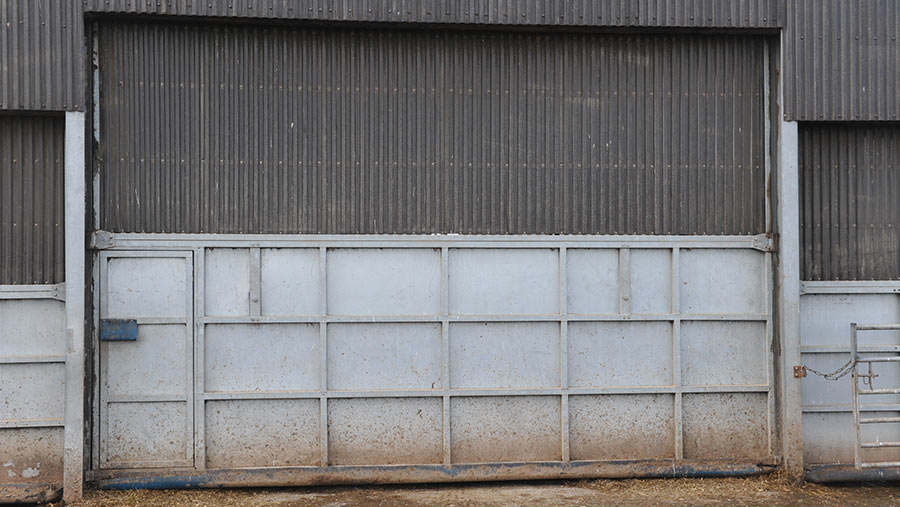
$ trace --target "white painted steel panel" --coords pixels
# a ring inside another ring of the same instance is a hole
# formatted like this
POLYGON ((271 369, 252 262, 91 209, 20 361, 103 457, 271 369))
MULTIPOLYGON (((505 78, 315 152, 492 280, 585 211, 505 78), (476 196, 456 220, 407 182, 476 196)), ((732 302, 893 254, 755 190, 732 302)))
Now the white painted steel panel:
POLYGON ((630 249, 630 268, 631 312, 637 314, 657 314, 672 313, 672 281, 671 250, 665 249, 630 249))
POLYGON ((737 250, 713 249, 687 249, 681 252, 680 277, 680 296, 681 312, 692 314, 764 313, 766 309, 766 301, 764 269, 765 256, 762 252, 746 249, 737 250))
POLYGON ((207 250, 205 262, 205 301, 206 315, 213 316, 238 316, 249 315, 250 299, 250 276, 249 269, 250 253, 249 249, 238 249, 216 248, 207 250))
POLYGON ((673 384, 673 355, 672 324, 668 322, 572 322, 568 324, 569 376, 569 386, 574 387, 607 386, 661 386, 673 384))
POLYGON ((138 330, 138 341, 105 342, 100 345, 105 358, 107 378, 114 381, 108 383, 108 395, 158 394, 185 396, 190 387, 185 359, 188 352, 189 336, 190 330, 184 324, 170 324, 168 325, 139 325, 138 330))
POLYGON ((319 249, 261 249, 261 310, 263 315, 313 315, 319 313, 319 298, 321 285, 319 249))
POLYGON ((205 334, 204 375, 206 392, 229 392, 311 390, 319 389, 319 335, 318 324, 216 324, 206 326, 205 334))
POLYGON ((328 405, 328 447, 330 464, 342 465, 431 464, 440 463, 442 459, 442 407, 440 398, 350 398, 331 400, 328 405))
POLYGON ((472 315, 532 314, 556 314, 559 310, 559 275, 558 252, 552 249, 451 249, 449 253, 449 309, 451 314, 472 315))
POLYGON ((767 353, 766 322, 702 321, 681 322, 682 372, 682 381, 688 385, 718 385, 765 384, 767 380, 767 353))
POLYGON ((0 475, 0 484, 7 482, 22 484, 31 482, 46 483, 61 483, 63 476, 63 455, 64 439, 63 428, 0 428, 0 475))
POLYGON ((108 260, 107 268, 108 274, 107 291, 104 295, 106 311, 101 318, 182 318, 186 316, 187 284, 187 272, 191 265, 183 258, 152 258, 118 257, 108 260))
POLYGON ((161 466, 185 460, 190 448, 190 442, 183 423, 188 416, 188 405, 183 402, 157 402, 153 403, 109 403, 107 451, 106 457, 109 462, 123 464, 133 462, 154 466, 152 462, 159 462, 161 466))
POLYGON ((65 372, 64 365, 60 363, 46 363, 26 364, 0 364, 0 420, 62 420, 64 416, 64 396, 65 372))
POLYGON ((577 460, 640 459, 670 459, 675 457, 675 437, 674 395, 668 394, 642 395, 626 395, 574 396, 569 397, 569 434, 571 459, 577 460))
POLYGON ((328 313, 334 315, 435 315, 440 313, 441 303, 441 257, 440 252, 430 249, 336 249, 328 251, 327 266, 327 289, 328 313))
POLYGON ((437 323, 378 323, 374 324, 332 324, 328 326, 328 388, 340 390, 353 389, 359 390, 374 389, 441 389, 441 325, 437 323))
MULTIPOLYGON (((848 412, 808 412, 803 414, 804 452, 804 462, 811 464, 853 464, 855 440, 852 413, 848 412)), ((894 423, 890 424, 861 424, 861 433, 862 441, 900 441, 900 425, 894 423)), ((900 448, 884 448, 880 449, 861 449, 861 459, 866 462, 881 461, 900 461, 900 448)), ((900 412, 861 412, 861 417, 899 417, 900 412)))
POLYGON ((750 458, 764 455, 769 445, 767 398, 764 393, 710 393, 708 394, 684 394, 682 402, 683 406, 684 458, 750 458))
MULTIPOLYGON (((862 324, 900 324, 900 297, 896 294, 806 294, 801 297, 801 345, 832 345, 845 347, 849 351, 850 322, 862 324)), ((859 333, 860 345, 891 344, 900 346, 900 331, 866 331, 859 333)))
POLYGON ((568 312, 575 314, 619 314, 619 254, 617 249, 573 249, 567 251, 567 298, 568 312))
POLYGON ((457 388, 558 387, 560 383, 559 370, 559 324, 555 322, 513 323, 451 323, 450 328, 450 387, 457 388))
POLYGON ((498 397, 459 397, 451 399, 450 425, 451 441, 451 455, 453 463, 470 463, 536 461, 560 461, 561 455, 560 398, 553 396, 502 396, 498 397))
POLYGON ((206 451, 206 467, 211 468, 320 465, 320 404, 318 399, 298 400, 236 400, 207 402, 205 411, 206 451))
POLYGON ((0 356, 20 356, 33 355, 64 356, 66 351, 65 316, 65 306, 63 302, 43 299, 29 299, 27 300, 0 300, 0 356))

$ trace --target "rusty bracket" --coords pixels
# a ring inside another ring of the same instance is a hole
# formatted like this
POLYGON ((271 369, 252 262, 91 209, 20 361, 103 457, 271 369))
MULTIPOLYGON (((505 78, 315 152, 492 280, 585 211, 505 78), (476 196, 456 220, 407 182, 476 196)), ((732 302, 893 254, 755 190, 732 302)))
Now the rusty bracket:
POLYGON ((807 376, 807 371, 805 366, 801 365, 796 365, 794 366, 793 367, 793 377, 796 378, 803 378, 807 376))

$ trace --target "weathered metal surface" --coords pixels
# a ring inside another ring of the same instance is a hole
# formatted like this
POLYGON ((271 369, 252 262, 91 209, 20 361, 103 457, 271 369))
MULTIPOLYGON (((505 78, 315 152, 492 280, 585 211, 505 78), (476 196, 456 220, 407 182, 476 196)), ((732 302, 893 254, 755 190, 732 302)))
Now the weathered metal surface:
MULTIPOLYGON (((809 282, 801 299, 801 347, 803 364, 819 371, 832 371, 846 363, 850 356, 849 336, 850 322, 865 322, 869 324, 889 324, 900 322, 900 299, 895 288, 887 284, 879 286, 870 283, 844 282, 822 289, 815 283, 809 282)), ((851 410, 851 380, 849 375, 833 382, 811 374, 802 380, 803 396, 803 410, 804 456, 806 463, 813 465, 853 464, 854 460, 854 428, 851 410)), ((860 350, 885 353, 898 350, 900 346, 900 331, 867 331, 859 335, 860 350)), ((896 425, 871 424, 862 426, 862 436, 866 441, 878 437, 885 441, 900 439, 896 425)), ((874 449, 861 451, 865 461, 900 461, 900 449, 874 449)), ((896 367, 876 368, 878 386, 900 385, 900 373, 896 367)), ((900 413, 900 396, 892 395, 867 396, 865 401, 889 409, 893 407, 900 413)), ((863 406, 862 414, 866 417, 877 415, 863 406)), ((838 474, 827 480, 848 476, 838 474)), ((892 415, 888 412, 876 414, 880 416, 892 415)))
POLYGON ((769 432, 767 428, 769 419, 766 396, 758 393, 709 393, 705 394, 687 394, 683 396, 684 423, 684 457, 697 459, 727 457, 750 457, 765 454, 769 432))
POLYGON ((178 471, 130 472, 98 472, 100 487, 110 489, 153 489, 315 485, 468 482, 526 479, 576 479, 638 477, 642 478, 717 477, 738 477, 764 474, 777 470, 774 466, 750 460, 648 460, 640 461, 550 463, 512 463, 456 465, 342 466, 211 470, 194 473, 178 471))
POLYGON ((900 68, 895 64, 900 58, 900 7, 894 0, 787 0, 785 22, 785 111, 787 119, 805 121, 897 121, 900 117, 900 68))
POLYGON ((63 111, 77 111, 84 110, 83 90, 85 86, 84 71, 84 49, 82 13, 82 2, 75 0, 0 0, 0 110, 63 111))
MULTIPOLYGON (((0 503, 51 500, 58 496, 63 479, 64 366, 66 347, 64 303, 51 299, 53 291, 46 291, 39 300, 36 294, 27 294, 28 299, 7 299, 2 296, 23 292, 9 292, 0 295, 0 408, 0 503)), ((28 286, 0 286, 0 292, 9 289, 28 286)))
POLYGON ((329 463, 336 465, 376 465, 441 463, 443 459, 442 440, 442 401, 438 398, 410 398, 337 399, 328 402, 328 445, 329 463))
POLYGON ((573 322, 568 324, 569 385, 578 387, 672 385, 674 381, 672 366, 673 348, 672 324, 668 322, 573 322))
POLYGON ((243 400, 211 401, 207 403, 205 427, 207 445, 206 456, 206 467, 211 469, 243 467, 307 466, 320 464, 320 451, 319 444, 320 402, 314 399, 298 400, 243 400))
POLYGON ((800 128, 801 270, 802 280, 900 280, 900 209, 896 197, 900 191, 900 125, 810 124, 800 128))
POLYGON ((524 461, 562 461, 560 444, 561 432, 559 423, 561 415, 560 398, 553 396, 532 396, 526 397, 496 396, 492 397, 455 397, 450 400, 451 454, 453 463, 517 462, 524 461))
MULTIPOLYGON (((64 122, 61 116, 8 115, 0 114, 0 284, 50 284, 64 281, 64 240, 63 217, 64 161, 64 122)), ((0 81, 10 73, 0 71, 0 81)))
POLYGON ((532 0, 494 1, 473 0, 401 1, 371 0, 241 0, 225 2, 208 2, 185 0, 150 1, 144 0, 87 0, 84 7, 88 12, 275 19, 330 21, 357 21, 391 23, 433 23, 544 26, 588 26, 730 28, 774 28, 782 25, 783 7, 779 0, 653 0, 638 2, 627 0, 579 0, 564 2, 544 2, 532 0))
POLYGON ((65 317, 63 303, 53 300, 27 299, 29 300, 0 300, 0 356, 44 356, 63 357, 66 351, 65 334, 65 317))
POLYGON ((628 460, 673 458, 675 425, 674 410, 674 395, 582 396, 574 396, 569 398, 570 416, 570 453, 573 460, 590 460, 615 459, 628 460), (636 421, 643 421, 638 426, 636 421))
POLYGON ((655 234, 753 234, 765 231, 765 39, 745 36, 564 34, 554 33, 380 31, 215 25, 136 24, 116 22, 100 29, 100 217, 103 230, 138 232, 296 233, 655 234))
POLYGON ((100 341, 136 341, 138 338, 138 332, 137 321, 133 319, 104 319, 100 321, 99 336, 100 341))

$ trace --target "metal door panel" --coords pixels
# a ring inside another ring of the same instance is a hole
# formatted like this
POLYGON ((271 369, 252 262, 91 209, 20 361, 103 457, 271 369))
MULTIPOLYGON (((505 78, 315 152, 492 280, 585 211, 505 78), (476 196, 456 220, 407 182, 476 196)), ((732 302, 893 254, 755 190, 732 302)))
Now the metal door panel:
POLYGON ((138 332, 136 341, 99 341, 100 381, 99 447, 101 468, 190 467, 193 463, 193 388, 193 265, 191 252, 128 252, 104 252, 100 254, 98 340, 106 319, 133 319, 137 324, 138 332))

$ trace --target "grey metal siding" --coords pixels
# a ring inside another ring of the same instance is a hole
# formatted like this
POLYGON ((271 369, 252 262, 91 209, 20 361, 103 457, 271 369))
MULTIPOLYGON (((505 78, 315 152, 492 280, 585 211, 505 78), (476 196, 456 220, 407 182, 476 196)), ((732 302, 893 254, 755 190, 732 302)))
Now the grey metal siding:
POLYGON ((82 1, 73 0, 0 0, 0 110, 76 111, 84 109, 83 89, 84 81, 82 1))
POLYGON ((787 0, 788 8, 785 31, 786 77, 785 81, 786 117, 791 120, 868 121, 900 120, 900 36, 900 3, 895 0, 787 0))
POLYGON ((0 284, 41 284, 62 282, 64 278, 64 232, 63 223, 64 153, 64 119, 60 116, 40 116, 0 115, 0 284))
POLYGON ((782 0, 581 0, 557 1, 509 0, 234 0, 213 2, 192 0, 86 0, 86 11, 95 12, 195 16, 370 22, 573 26, 674 27, 774 28, 781 26, 783 8, 782 0))
POLYGON ((885 125, 821 124, 803 124, 800 136, 802 276, 804 280, 900 280, 900 202, 896 199, 900 192, 900 124, 885 125))
POLYGON ((485 233, 752 234, 765 232, 764 74, 766 45, 760 38, 738 37, 326 30, 118 23, 101 28, 100 168, 102 229, 125 232, 320 233, 485 233))

